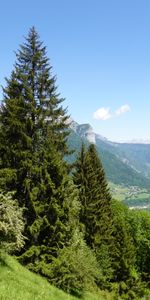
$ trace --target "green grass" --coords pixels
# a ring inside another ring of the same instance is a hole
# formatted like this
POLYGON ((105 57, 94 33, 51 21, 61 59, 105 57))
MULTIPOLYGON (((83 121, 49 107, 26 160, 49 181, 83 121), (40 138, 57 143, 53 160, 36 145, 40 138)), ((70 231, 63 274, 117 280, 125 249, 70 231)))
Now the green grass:
MULTIPOLYGON (((3 259, 0 259, 0 300, 75 300, 80 299, 67 294, 53 286, 49 284, 47 280, 38 275, 31 272, 24 267, 19 264, 13 257, 9 256, 4 256, 3 259)), ((85 294, 82 299, 85 300, 95 300, 112 299, 110 298, 105 298, 89 294, 85 294)))
POLYGON ((43 278, 29 271, 25 268, 20 265, 15 259, 9 256, 6 256, 4 261, 1 262, 0 269, 0 300, 50 300, 48 299, 57 300, 75 300, 76 298, 66 294, 60 290, 51 285, 43 278))

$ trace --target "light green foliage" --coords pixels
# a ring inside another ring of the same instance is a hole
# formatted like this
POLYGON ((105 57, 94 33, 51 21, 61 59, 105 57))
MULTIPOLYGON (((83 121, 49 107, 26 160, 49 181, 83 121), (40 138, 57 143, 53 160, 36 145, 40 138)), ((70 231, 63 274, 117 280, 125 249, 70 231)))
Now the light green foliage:
POLYGON ((114 250, 113 254, 114 258, 113 259, 114 277, 114 281, 126 281, 130 278, 131 278, 133 273, 131 272, 134 270, 135 262, 135 249, 131 232, 131 228, 129 220, 129 209, 124 205, 118 201, 114 200, 112 203, 113 214, 115 230, 114 233, 114 250))
POLYGON ((50 272, 51 282, 62 289, 70 293, 81 295, 85 291, 97 291, 96 282, 101 275, 101 272, 95 257, 94 252, 88 247, 83 239, 82 235, 77 229, 73 235, 68 246, 60 250, 57 258, 53 260, 53 261, 50 267, 50 272))
POLYGON ((24 246, 24 237, 22 233, 24 229, 24 223, 22 215, 24 209, 20 208, 19 208, 18 204, 16 200, 12 199, 12 193, 7 193, 7 194, 0 191, 0 250, 4 250, 8 252, 12 252, 16 250, 18 250, 24 246))
POLYGON ((103 244, 97 249, 96 254, 97 260, 99 264, 99 268, 102 270, 101 275, 99 278, 99 284, 100 288, 105 289, 109 288, 111 284, 110 283, 113 279, 113 271, 114 271, 112 267, 112 259, 109 247, 109 245, 103 244))
POLYGON ((134 241, 134 242, 136 249, 136 262, 137 268, 140 273, 142 277, 145 281, 149 282, 150 278, 150 271, 149 267, 150 259, 150 213, 146 211, 131 211, 130 214, 130 221, 132 225, 132 234, 134 241))

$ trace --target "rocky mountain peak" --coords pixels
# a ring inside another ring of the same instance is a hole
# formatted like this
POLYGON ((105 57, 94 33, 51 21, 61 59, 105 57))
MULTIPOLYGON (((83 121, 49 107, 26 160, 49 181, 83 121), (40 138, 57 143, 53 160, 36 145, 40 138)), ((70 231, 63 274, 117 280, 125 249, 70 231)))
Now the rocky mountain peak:
POLYGON ((70 128, 78 134, 81 138, 85 138, 91 143, 97 144, 96 143, 96 141, 95 134, 91 125, 87 123, 85 124, 79 124, 72 119, 70 119, 70 128))

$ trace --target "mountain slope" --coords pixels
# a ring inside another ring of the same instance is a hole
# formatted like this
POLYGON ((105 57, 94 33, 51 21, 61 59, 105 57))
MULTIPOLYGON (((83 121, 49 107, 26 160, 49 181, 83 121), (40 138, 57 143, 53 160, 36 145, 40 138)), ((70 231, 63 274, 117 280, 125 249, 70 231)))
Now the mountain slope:
POLYGON ((111 152, 109 147, 107 148, 106 145, 103 141, 97 141, 96 145, 97 147, 98 152, 100 156, 105 169, 108 180, 116 184, 122 184, 126 186, 138 186, 142 188, 150 189, 150 179, 149 179, 143 174, 135 169, 135 168, 131 167, 131 164, 127 163, 124 157, 120 157, 118 153, 115 154, 115 150, 114 148, 111 152))
POLYGON ((124 144, 114 143, 109 141, 105 138, 93 132, 92 127, 88 124, 79 124, 73 121, 71 124, 71 133, 68 142, 70 148, 75 150, 75 152, 70 159, 72 161, 74 160, 76 155, 80 148, 82 142, 88 145, 92 141, 96 146, 104 167, 108 180, 116 184, 122 184, 126 186, 138 186, 150 190, 150 180, 148 177, 148 169, 150 173, 149 167, 150 157, 150 145, 146 145, 124 144), (145 165, 147 165, 147 170, 145 166, 145 165), (144 157, 144 152, 146 154, 144 157))
POLYGON ((150 144, 140 144, 120 143, 122 144, 117 144, 117 150, 119 155, 125 158, 128 164, 132 165, 133 169, 134 168, 146 176, 150 178, 150 144))

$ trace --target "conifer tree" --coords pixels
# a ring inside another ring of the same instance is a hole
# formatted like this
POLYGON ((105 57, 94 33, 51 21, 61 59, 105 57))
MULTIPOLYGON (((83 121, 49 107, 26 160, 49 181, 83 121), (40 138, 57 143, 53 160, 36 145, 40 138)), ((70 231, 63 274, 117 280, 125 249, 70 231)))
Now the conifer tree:
POLYGON ((112 276, 111 261, 111 256, 110 254, 113 243, 113 227, 111 205, 111 195, 110 195, 104 171, 100 160, 98 156, 94 145, 92 143, 86 151, 84 145, 82 145, 81 150, 77 159, 75 166, 76 166, 74 174, 74 181, 77 186, 79 190, 79 197, 81 205, 80 222, 84 225, 85 237, 88 246, 90 246, 94 251, 96 255, 98 261, 102 268, 103 263, 103 280, 106 275, 107 280, 112 276))
MULTIPOLYGON (((49 198, 45 198, 41 199, 40 195, 36 199, 35 205, 36 217, 29 229, 30 231, 30 244, 22 255, 20 261, 28 266, 32 270, 41 274, 47 277, 49 277, 51 266, 53 259, 58 257, 58 252, 69 244, 71 239, 74 231, 78 226, 78 213, 79 209, 78 196, 78 192, 75 188, 73 183, 67 174, 63 176, 57 189, 54 188, 53 195, 49 196, 49 198)), ((36 186, 35 194, 40 191, 36 186)))
MULTIPOLYGON (((10 79, 6 79, 7 85, 4 89, 4 99, 1 106, 0 117, 1 128, 0 129, 0 186, 8 190, 15 190, 21 206, 25 205, 29 209, 30 213, 34 217, 32 201, 29 200, 30 188, 29 186, 33 176, 32 171, 36 178, 35 172, 41 172, 41 161, 47 161, 47 152, 53 147, 53 151, 58 151, 61 158, 68 152, 66 144, 66 139, 68 134, 66 121, 68 117, 61 104, 64 99, 60 98, 56 88, 56 78, 51 73, 52 68, 46 55, 46 47, 43 46, 34 27, 30 30, 25 42, 20 48, 16 54, 16 62, 12 73, 10 79)), ((32 216, 30 216, 31 220, 32 223, 32 216)))
POLYGON ((93 193, 93 200, 91 204, 90 202, 89 209, 89 213, 92 223, 95 224, 95 229, 93 241, 94 245, 98 245, 102 241, 107 244, 109 243, 112 238, 113 227, 112 222, 111 196, 109 191, 108 184, 106 179, 104 170, 101 162, 99 158, 95 147, 94 144, 91 144, 88 149, 87 155, 87 159, 88 159, 91 166, 91 174, 90 172, 91 180, 91 184, 94 188, 93 193))
POLYGON ((72 219, 76 217, 77 204, 74 187, 74 184, 70 182, 67 172, 66 163, 63 158, 68 152, 66 144, 66 139, 68 134, 66 122, 67 118, 66 112, 63 108, 61 104, 63 100, 58 95, 56 89, 56 79, 51 74, 51 67, 46 56, 46 48, 42 46, 35 28, 31 28, 24 44, 20 46, 20 50, 16 54, 17 58, 14 69, 9 80, 7 78, 7 85, 4 91, 4 99, 1 107, 0 116, 0 184, 2 188, 8 191, 15 191, 15 196, 18 200, 21 207, 25 207, 25 217, 26 223, 25 230, 25 234, 28 238, 22 253, 21 260, 29 266, 30 268, 43 274, 47 274, 47 266, 52 261, 52 257, 57 257, 58 250, 66 245, 72 235, 72 219))

